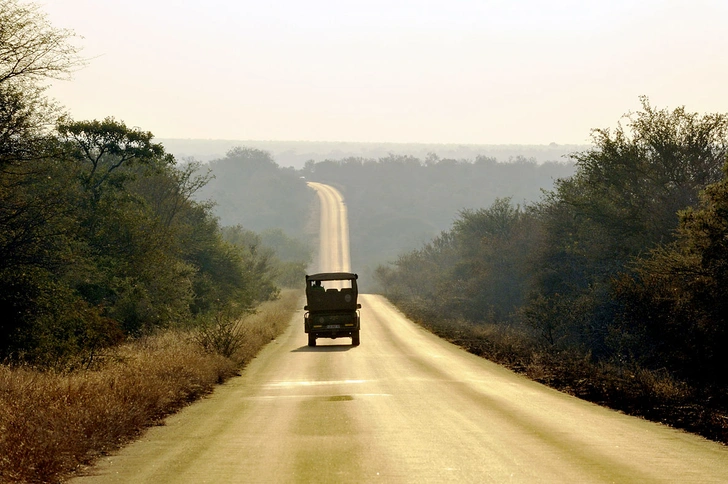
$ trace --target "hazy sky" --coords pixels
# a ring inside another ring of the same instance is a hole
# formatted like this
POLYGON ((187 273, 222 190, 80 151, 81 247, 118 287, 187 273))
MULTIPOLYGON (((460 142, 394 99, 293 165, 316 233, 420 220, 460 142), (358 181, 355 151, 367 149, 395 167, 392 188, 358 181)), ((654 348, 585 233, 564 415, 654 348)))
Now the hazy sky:
POLYGON ((511 144, 587 143, 591 128, 614 127, 624 112, 639 109, 639 95, 647 95, 657 108, 683 106, 694 112, 728 112, 728 2, 724 0, 657 1, 479 0, 255 0, 38 0, 54 26, 73 29, 91 62, 69 82, 55 82, 50 92, 79 120, 112 116, 164 138, 511 144))

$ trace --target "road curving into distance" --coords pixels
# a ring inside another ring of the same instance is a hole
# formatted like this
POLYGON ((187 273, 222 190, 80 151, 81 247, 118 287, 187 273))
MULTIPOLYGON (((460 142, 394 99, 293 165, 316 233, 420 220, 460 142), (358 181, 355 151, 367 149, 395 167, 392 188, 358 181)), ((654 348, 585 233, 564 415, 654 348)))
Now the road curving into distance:
POLYGON ((319 253, 317 263, 319 272, 350 272, 350 258, 349 235, 347 209, 342 194, 332 186, 308 181, 308 186, 316 190, 320 203, 319 253))
MULTIPOLYGON (((213 395, 167 419, 166 425, 150 429, 139 441, 104 459, 75 483, 187 483, 354 482, 591 483, 697 483, 728 482, 728 448, 687 433, 611 411, 552 390, 459 349, 411 323, 381 296, 361 296, 362 345, 351 348, 350 339, 322 340, 318 347, 308 348, 300 311, 285 334, 266 347, 241 375, 218 388, 213 395)), ((322 218, 346 228, 340 194, 319 184, 313 185, 322 201, 322 218)), ((324 257, 349 247, 323 226, 322 246, 328 244, 324 257)), ((343 253, 337 267, 322 265, 321 270, 346 270, 343 253)))

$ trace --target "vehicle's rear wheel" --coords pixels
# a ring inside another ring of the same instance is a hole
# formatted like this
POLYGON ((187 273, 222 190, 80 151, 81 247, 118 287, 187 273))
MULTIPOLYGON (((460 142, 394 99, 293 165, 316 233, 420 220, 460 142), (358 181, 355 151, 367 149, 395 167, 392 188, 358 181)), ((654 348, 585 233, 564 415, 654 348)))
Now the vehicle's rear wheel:
POLYGON ((358 330, 353 332, 352 333, 352 345, 355 346, 359 346, 360 344, 360 331, 358 330))
POLYGON ((313 347, 317 346, 316 345, 316 337, 314 334, 310 333, 308 335, 308 346, 313 347))

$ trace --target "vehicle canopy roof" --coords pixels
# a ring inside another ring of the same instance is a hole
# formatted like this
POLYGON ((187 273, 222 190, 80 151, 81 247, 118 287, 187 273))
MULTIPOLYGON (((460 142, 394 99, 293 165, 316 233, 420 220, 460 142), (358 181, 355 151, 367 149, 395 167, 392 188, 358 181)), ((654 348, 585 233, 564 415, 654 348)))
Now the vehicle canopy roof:
POLYGON ((354 280, 358 279, 358 275, 354 273, 340 272, 332 272, 330 273, 321 273, 310 275, 306 275, 306 281, 315 280, 323 281, 344 280, 354 280))

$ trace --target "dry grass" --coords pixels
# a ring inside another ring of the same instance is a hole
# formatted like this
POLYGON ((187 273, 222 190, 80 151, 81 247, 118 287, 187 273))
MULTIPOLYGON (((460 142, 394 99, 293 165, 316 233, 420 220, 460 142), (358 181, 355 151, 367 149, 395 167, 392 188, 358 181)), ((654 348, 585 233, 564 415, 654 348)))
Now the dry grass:
POLYGON ((95 369, 66 373, 0 366, 0 482, 37 483, 58 482, 62 476, 133 439, 146 427, 159 423, 162 418, 212 390, 214 386, 237 373, 241 362, 247 362, 267 343, 285 329, 298 300, 298 294, 287 293, 278 301, 264 305, 258 313, 245 321, 245 340, 232 359, 203 350, 188 333, 168 332, 132 342, 110 352, 95 369))
POLYGON ((293 312, 302 306, 300 302, 301 295, 300 291, 290 290, 283 290, 279 300, 263 303, 255 314, 250 315, 245 319, 243 345, 231 356, 237 363, 244 364, 257 354, 262 347, 278 336, 285 330, 289 323, 293 312))

